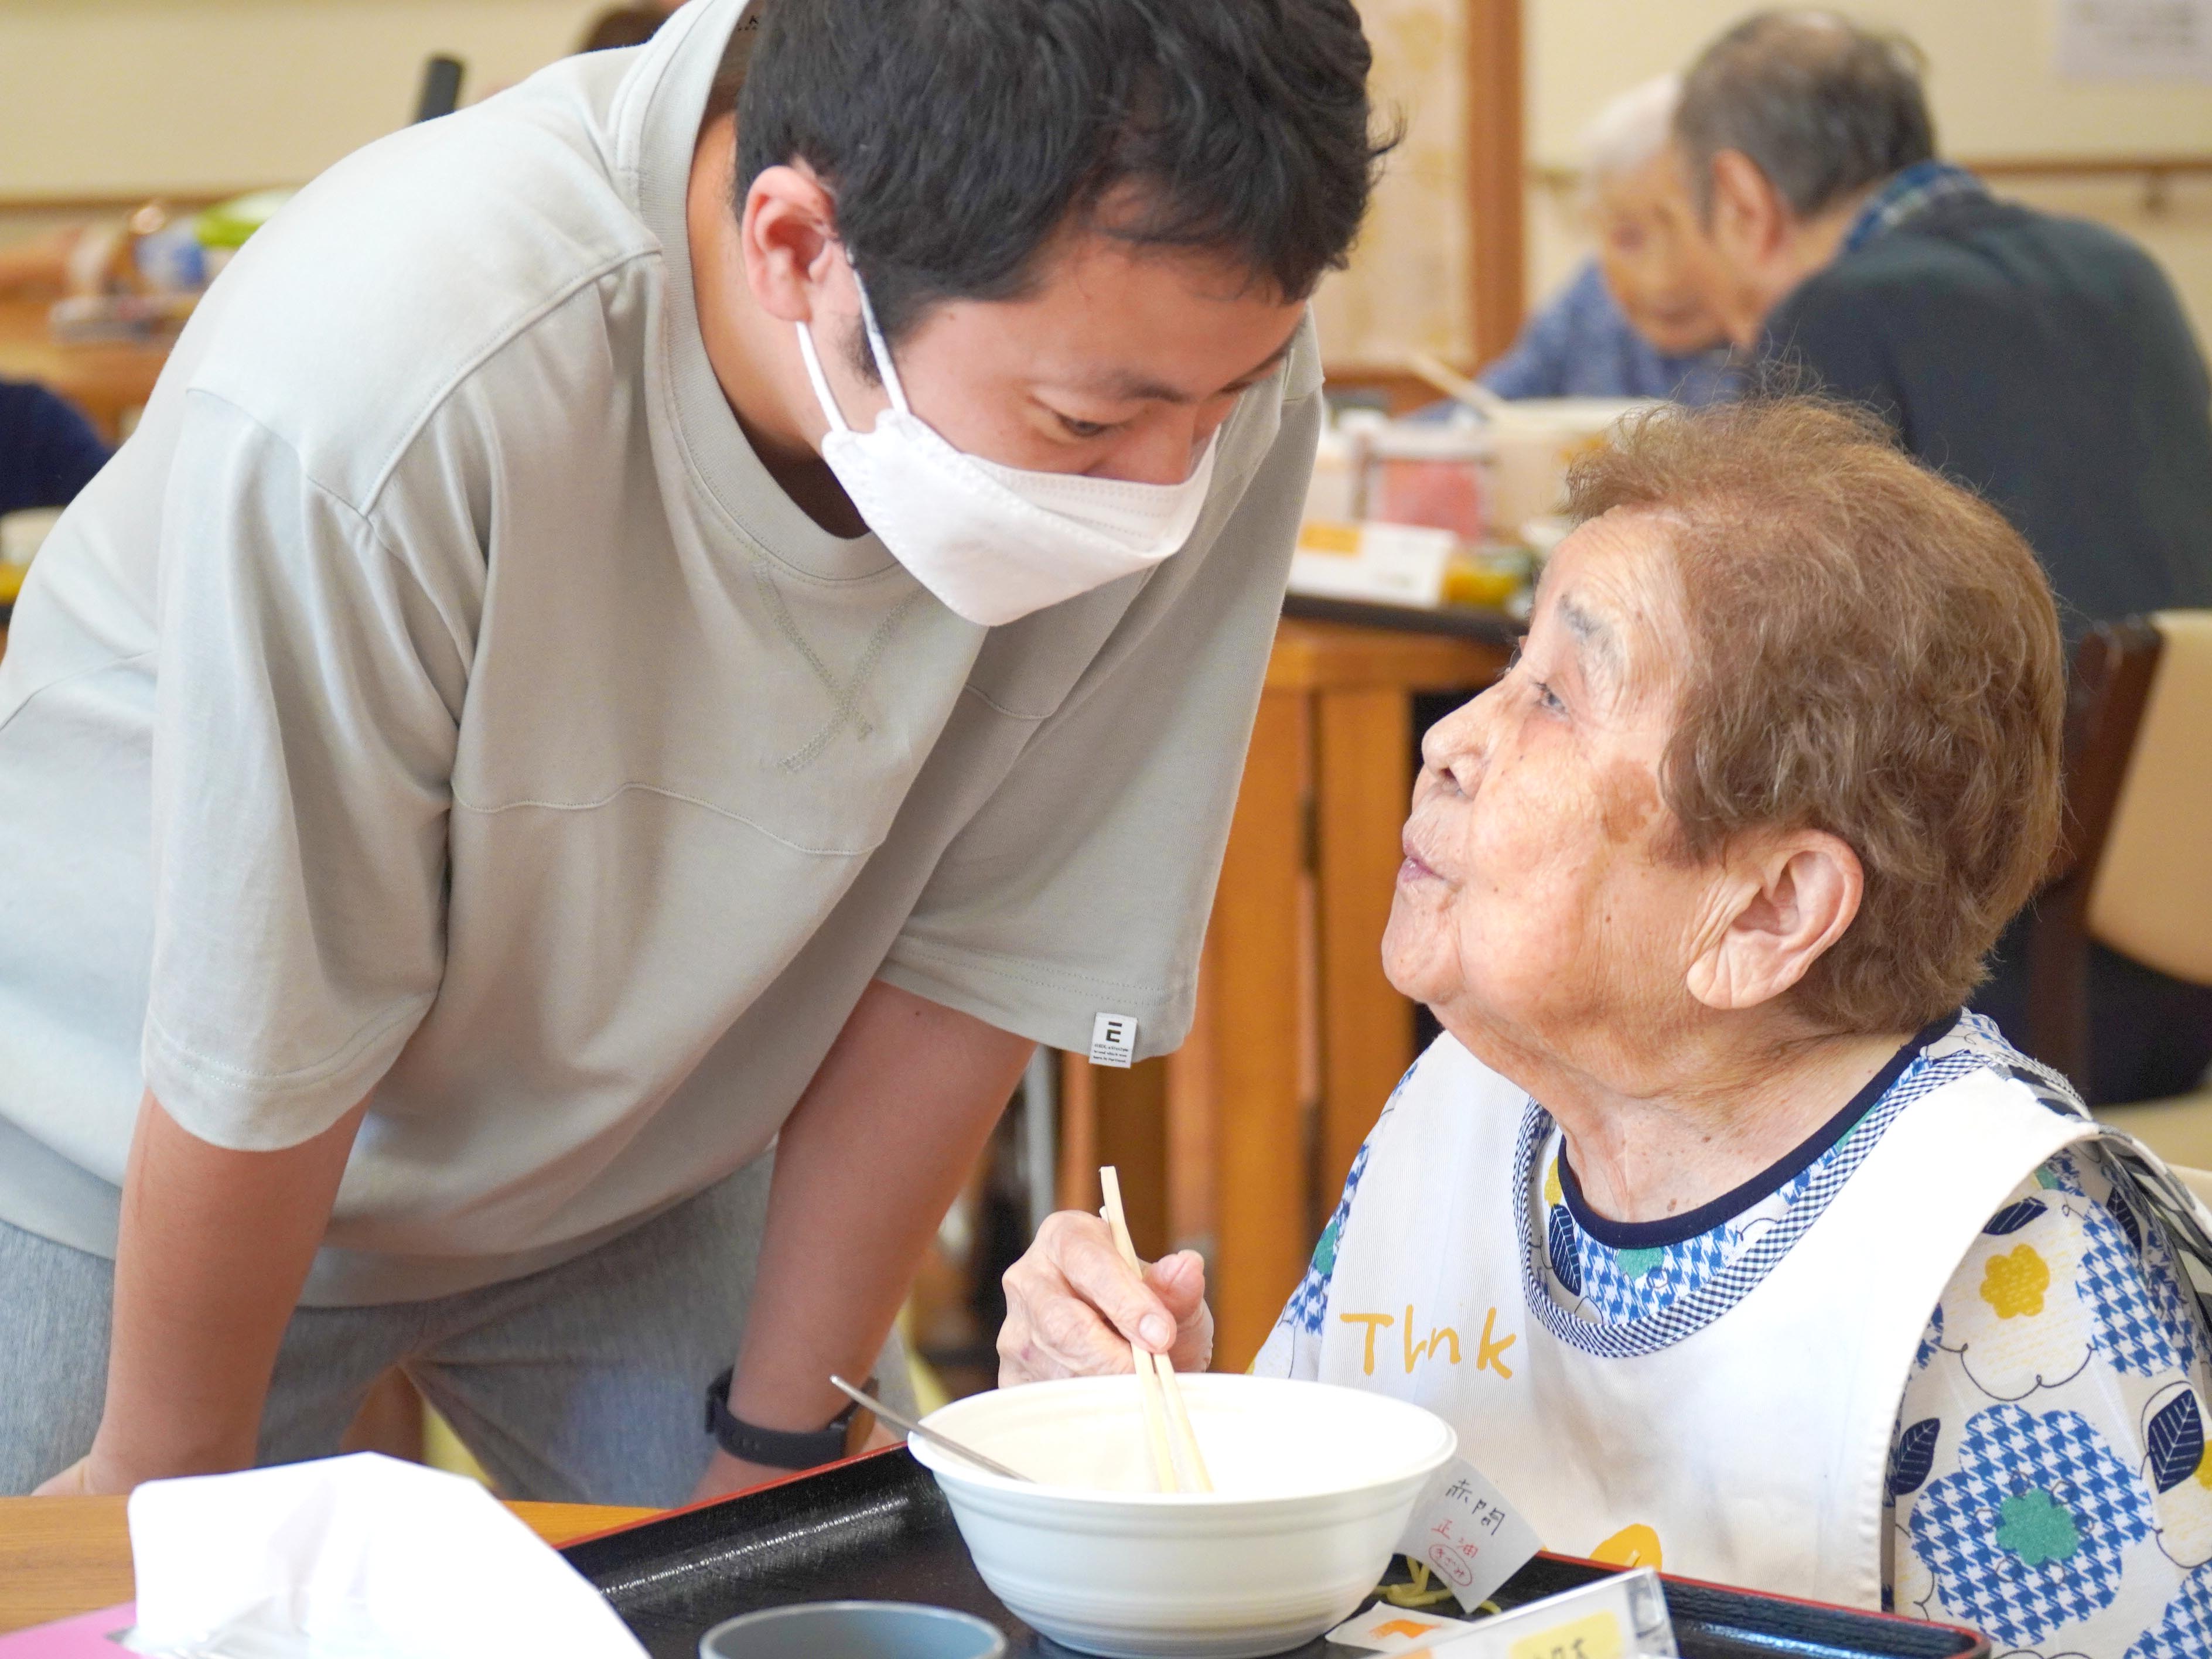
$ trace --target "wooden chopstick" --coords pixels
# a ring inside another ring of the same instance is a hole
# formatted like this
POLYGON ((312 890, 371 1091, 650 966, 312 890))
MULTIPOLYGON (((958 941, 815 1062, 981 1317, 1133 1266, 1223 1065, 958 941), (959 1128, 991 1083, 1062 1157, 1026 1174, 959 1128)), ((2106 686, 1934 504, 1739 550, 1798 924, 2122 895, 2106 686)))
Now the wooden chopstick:
MULTIPOLYGON (((1166 1356, 1154 1354, 1133 1340, 1131 1348, 1156 1469, 1163 1491, 1185 1490, 1169 1445, 1168 1431, 1172 1428, 1175 1448, 1189 1473, 1189 1490, 1208 1492, 1214 1491, 1173 1367, 1166 1356)), ((1115 1167, 1109 1165, 1100 1170, 1105 1204, 1103 1212, 1124 1262, 1141 1281, 1143 1270, 1129 1234, 1115 1167)))

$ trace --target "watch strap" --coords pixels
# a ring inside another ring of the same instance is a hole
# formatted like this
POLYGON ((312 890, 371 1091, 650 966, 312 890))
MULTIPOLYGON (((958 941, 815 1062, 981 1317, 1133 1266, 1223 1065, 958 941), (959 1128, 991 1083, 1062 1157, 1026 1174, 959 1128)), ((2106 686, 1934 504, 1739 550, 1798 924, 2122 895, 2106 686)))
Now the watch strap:
MULTIPOLYGON (((812 1468, 845 1457, 850 1425, 860 1409, 857 1403, 849 1405, 822 1429, 814 1431, 789 1431, 769 1429, 745 1422, 729 1410, 727 1398, 734 1373, 733 1368, 723 1371, 710 1382, 706 1397, 706 1426, 723 1451, 736 1458, 766 1467, 797 1470, 812 1468)), ((873 1394, 877 1382, 872 1376, 865 1390, 873 1394)))

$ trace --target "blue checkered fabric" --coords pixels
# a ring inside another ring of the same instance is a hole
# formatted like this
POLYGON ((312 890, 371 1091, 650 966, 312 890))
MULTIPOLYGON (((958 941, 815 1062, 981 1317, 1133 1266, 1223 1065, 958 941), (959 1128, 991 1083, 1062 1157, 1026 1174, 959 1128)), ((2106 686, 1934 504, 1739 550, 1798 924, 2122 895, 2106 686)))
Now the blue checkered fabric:
POLYGON ((1308 1335, 1320 1334, 1339 1247, 1350 1217, 1356 1192, 1369 1158, 1369 1147, 1364 1144, 1354 1159, 1337 1206, 1321 1234, 1305 1273, 1285 1308, 1278 1322, 1288 1322, 1308 1335))
POLYGON ((1939 160, 1928 160, 1901 170, 1867 199, 1847 231, 1839 252, 1846 255, 1942 201, 1987 196, 1986 185, 1972 172, 1939 160))
MULTIPOLYGON (((1986 1064, 1971 1048, 1948 1051, 1941 1040, 1914 1058, 1860 1123, 1781 1191, 1788 1207, 1778 1217, 1761 1206, 1763 1225, 1749 1229, 1732 1222, 1662 1251, 1656 1261, 1636 1251, 1624 1269, 1616 1253, 1576 1229, 1584 1285, 1577 1308, 1561 1304, 1547 1281, 1547 1239, 1532 1221, 1539 1157, 1553 1139, 1552 1119, 1533 1100, 1528 1108, 1518 1145, 1514 1190, 1522 1237, 1531 1241, 1522 1265, 1523 1291, 1529 1307, 1554 1336, 1587 1352, 1617 1357, 1656 1352, 1702 1329, 1750 1293, 1819 1217, 1898 1115, 1916 1099, 1986 1064)), ((1977 1017, 1966 1015, 1954 1032, 1977 1017)))
MULTIPOLYGON (((2169 1261, 2161 1270, 2147 1271, 2144 1258, 2154 1246, 2149 1238, 2140 1255, 2105 1206, 2088 1203, 2081 1224, 2087 1244, 2076 1281, 2094 1317, 2097 1345, 2119 1370, 2142 1376, 2190 1369, 2196 1355, 2193 1324, 2180 1302, 2175 1267, 2169 1261)), ((2063 1155, 2051 1160, 2079 1188, 2079 1175, 2063 1155)))
POLYGON ((2111 1604, 2119 1589, 2124 1552, 2153 1533, 2154 1516, 2140 1482, 2086 1419, 2067 1410, 2039 1415, 2016 1405, 2000 1403, 1968 1419, 1955 1471, 1929 1485, 1912 1510, 1909 1529, 1911 1547, 1936 1583, 1944 1607, 2009 1645, 2035 1644, 2053 1630, 2087 1619, 2111 1604))
POLYGON ((2160 1620, 2128 1649, 2123 1659, 2203 1659, 2212 1651, 2212 1565, 2197 1568, 2185 1579, 2179 1592, 2166 1607, 2160 1620))
POLYGON ((1400 1095, 1419 1066, 1418 1059, 1400 1078, 1352 1163, 1338 1203, 1317 1242, 1306 1271, 1278 1319, 1278 1326, 1286 1324, 1309 1336, 1321 1333, 1334 1269, 1345 1230, 1348 1225, 1358 1188, 1366 1169, 1375 1133, 1394 1109, 1400 1095))

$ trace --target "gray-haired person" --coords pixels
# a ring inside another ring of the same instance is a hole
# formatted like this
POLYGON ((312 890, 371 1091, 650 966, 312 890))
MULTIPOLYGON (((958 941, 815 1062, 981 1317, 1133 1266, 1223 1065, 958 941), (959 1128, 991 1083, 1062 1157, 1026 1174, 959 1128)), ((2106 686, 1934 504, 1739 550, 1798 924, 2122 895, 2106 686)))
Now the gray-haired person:
MULTIPOLYGON (((1800 364, 1824 390, 1880 409, 1913 453, 1984 494, 2020 528, 2049 574, 2069 639, 2095 621, 2212 602, 2212 382, 2172 285, 2144 251, 2111 229, 1995 198, 1972 173, 1939 159, 1915 47, 1825 11, 1771 11, 1744 19, 1711 43, 1687 72, 1674 125, 1690 189, 1717 258, 1716 304, 1740 345, 1800 364)), ((2093 1075, 2081 1080, 2093 1103, 2157 1097, 2191 1088, 2212 1058, 2212 994, 2099 948, 2092 961, 2093 1075)), ((2025 1018, 2025 971, 2017 933, 1999 943, 1996 975, 1976 1000, 2018 1040, 2025 1018)))
POLYGON ((1480 372, 1481 383, 1506 398, 1579 396, 1669 398, 1698 406, 1732 395, 1736 384, 1722 327, 1695 262, 1710 255, 1694 225, 1668 137, 1680 79, 1669 73, 1641 83, 1608 102, 1583 135, 1583 175, 1580 207, 1597 247, 1565 285, 1527 322, 1510 350, 1480 372))

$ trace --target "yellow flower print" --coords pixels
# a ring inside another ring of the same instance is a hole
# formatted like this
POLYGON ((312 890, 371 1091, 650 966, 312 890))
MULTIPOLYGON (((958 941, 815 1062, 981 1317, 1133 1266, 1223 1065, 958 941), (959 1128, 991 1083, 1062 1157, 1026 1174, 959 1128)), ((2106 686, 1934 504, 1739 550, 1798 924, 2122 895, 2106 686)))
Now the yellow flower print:
POLYGON ((1543 1195, 1547 1207, 1559 1205, 1563 1199, 1563 1190, 1559 1168, 1559 1159, 1555 1157, 1547 1169, 1543 1185, 1543 1195))
POLYGON ((2005 1254, 1992 1256, 1987 1262, 1978 1296, 2002 1319, 2039 1315, 2043 1311, 2045 1295, 2051 1284, 2051 1273, 2042 1255, 2029 1245, 2023 1244, 2005 1254))

